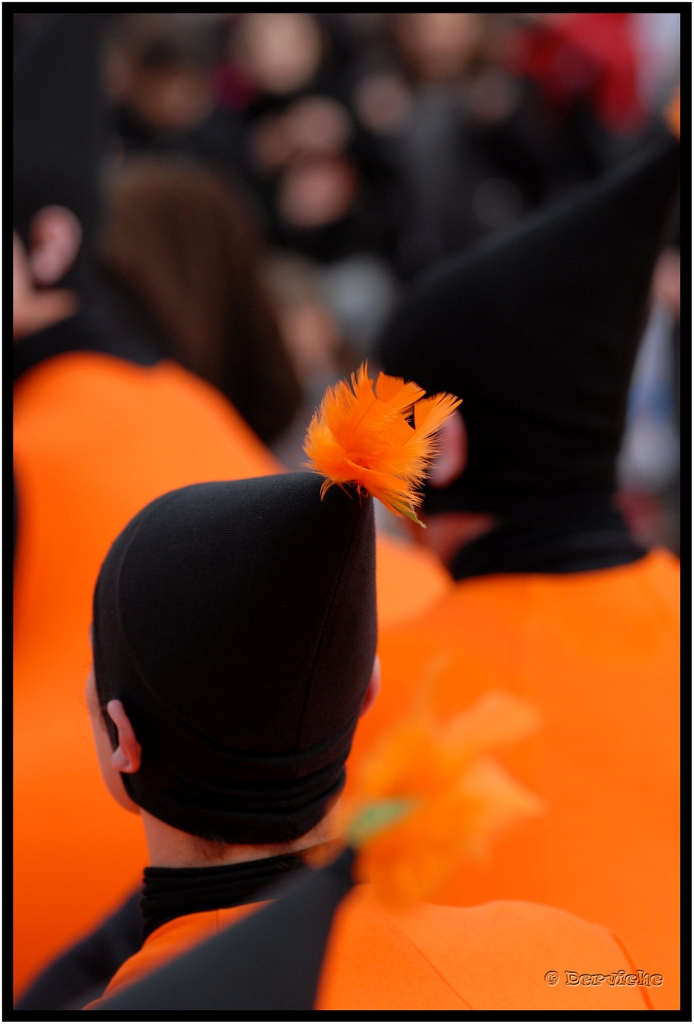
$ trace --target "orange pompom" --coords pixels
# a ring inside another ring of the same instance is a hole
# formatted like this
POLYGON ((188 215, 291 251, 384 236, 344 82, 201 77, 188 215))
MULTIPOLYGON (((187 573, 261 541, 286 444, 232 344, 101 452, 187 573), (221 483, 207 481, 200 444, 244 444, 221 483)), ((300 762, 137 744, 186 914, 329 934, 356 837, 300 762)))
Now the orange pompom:
POLYGON ((414 383, 406 383, 401 379, 379 374, 375 387, 368 375, 367 365, 363 364, 351 378, 351 386, 345 380, 328 389, 308 428, 304 449, 310 460, 309 466, 326 477, 321 494, 333 485, 353 483, 377 498, 390 510, 421 524, 414 509, 421 499, 417 491, 425 476, 426 470, 437 450, 434 436, 446 419, 462 403, 452 395, 442 394, 424 399, 425 391, 414 383), (407 420, 413 415, 414 426, 407 420))
POLYGON ((421 900, 433 898, 458 869, 463 859, 484 857, 496 835, 514 821, 540 813, 541 801, 486 755, 488 749, 523 737, 537 728, 538 719, 532 707, 507 694, 484 695, 470 710, 439 726, 431 717, 418 716, 395 725, 363 766, 359 799, 345 812, 349 817, 346 835, 359 852, 356 868, 357 877, 373 884, 379 898, 393 908, 405 908, 421 900))

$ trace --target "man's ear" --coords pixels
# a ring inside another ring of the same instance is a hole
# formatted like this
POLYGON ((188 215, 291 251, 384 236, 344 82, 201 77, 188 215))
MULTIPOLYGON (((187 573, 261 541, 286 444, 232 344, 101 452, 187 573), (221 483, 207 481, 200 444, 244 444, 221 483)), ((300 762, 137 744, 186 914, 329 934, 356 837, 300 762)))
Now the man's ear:
POLYGON ((29 255, 29 265, 34 282, 39 285, 48 286, 55 284, 65 275, 74 262, 82 242, 82 230, 79 220, 69 209, 59 206, 49 206, 40 210, 33 218, 30 231, 31 251, 29 255))
POLYGON ((117 728, 118 734, 118 746, 111 756, 111 765, 118 771, 124 773, 133 773, 139 770, 141 763, 141 746, 137 740, 132 726, 120 700, 110 700, 106 706, 106 710, 117 728))
POLYGON ((438 435, 438 442, 439 450, 432 463, 427 475, 427 482, 435 488, 442 488, 447 486, 460 476, 466 467, 468 455, 467 434, 464 420, 458 409, 444 421, 438 435))
POLYGON ((377 697, 380 690, 381 678, 381 673, 380 660, 377 655, 374 660, 374 664, 371 677, 361 705, 360 716, 365 715, 370 709, 377 697))

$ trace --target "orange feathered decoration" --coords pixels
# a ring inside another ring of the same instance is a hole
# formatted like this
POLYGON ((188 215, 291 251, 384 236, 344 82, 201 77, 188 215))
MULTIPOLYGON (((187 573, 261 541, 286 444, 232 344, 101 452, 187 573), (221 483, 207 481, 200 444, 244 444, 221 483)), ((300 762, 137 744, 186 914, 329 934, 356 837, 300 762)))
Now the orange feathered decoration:
POLYGON ((359 799, 342 813, 349 822, 345 829, 348 841, 358 849, 356 876, 373 884, 379 899, 394 908, 405 908, 421 900, 432 899, 458 869, 463 859, 484 857, 497 833, 514 821, 540 813, 541 801, 486 755, 489 749, 521 738, 537 728, 537 717, 532 707, 507 694, 488 694, 455 720, 441 724, 427 716, 411 717, 394 726, 364 765, 359 799))
POLYGON ((414 509, 421 499, 417 491, 437 450, 434 436, 448 416, 461 404, 459 399, 445 393, 424 399, 425 391, 414 383, 406 383, 401 379, 379 374, 375 387, 368 375, 367 365, 363 364, 351 378, 351 384, 343 381, 328 389, 308 428, 303 448, 311 461, 307 465, 325 476, 321 496, 332 486, 353 483, 371 494, 396 514, 406 516, 421 525, 414 509), (413 414, 413 426, 407 420, 413 414))

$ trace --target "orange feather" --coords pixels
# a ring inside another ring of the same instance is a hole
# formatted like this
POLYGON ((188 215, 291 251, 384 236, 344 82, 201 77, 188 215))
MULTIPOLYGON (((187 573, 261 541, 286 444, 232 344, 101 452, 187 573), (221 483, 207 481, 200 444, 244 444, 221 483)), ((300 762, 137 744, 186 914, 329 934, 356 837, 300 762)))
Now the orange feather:
POLYGON ((311 461, 307 465, 326 477, 321 495, 331 486, 352 483, 379 499, 390 510, 422 525, 414 510, 421 500, 418 489, 437 450, 435 436, 445 420, 462 402, 454 396, 445 393, 424 399, 425 391, 416 384, 380 373, 375 384, 369 377, 367 365, 363 364, 349 382, 343 381, 328 389, 308 428, 303 448, 311 461), (414 425, 407 421, 413 416, 414 425))
POLYGON ((358 795, 342 811, 344 833, 359 852, 355 870, 360 880, 371 882, 380 900, 395 908, 405 908, 423 900, 437 900, 439 893, 465 860, 484 859, 498 834, 515 823, 542 812, 542 802, 487 755, 490 750, 530 735, 538 728, 539 720, 533 707, 506 693, 489 693, 453 720, 444 723, 418 713, 393 724, 362 766, 358 795))

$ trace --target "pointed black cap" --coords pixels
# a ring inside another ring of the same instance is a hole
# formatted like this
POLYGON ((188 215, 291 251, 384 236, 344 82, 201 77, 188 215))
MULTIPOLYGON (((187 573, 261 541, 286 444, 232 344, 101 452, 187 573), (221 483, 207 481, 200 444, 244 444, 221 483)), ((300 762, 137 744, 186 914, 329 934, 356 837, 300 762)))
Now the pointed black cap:
POLYGON ((94 597, 93 638, 96 684, 102 706, 113 698, 121 699, 143 749, 141 769, 122 778, 134 801, 159 819, 185 832, 230 843, 260 844, 288 842, 305 834, 320 821, 344 785, 346 760, 372 670, 376 647, 375 536, 372 499, 333 486, 321 500, 322 476, 298 472, 248 480, 193 485, 162 496, 139 513, 116 540, 101 570, 94 597))
POLYGON ((101 88, 101 39, 104 23, 104 14, 86 13, 82 14, 39 14, 19 40, 13 68, 13 225, 27 245, 31 220, 37 211, 48 205, 64 205, 78 217, 83 231, 83 252, 87 253, 97 225, 99 212, 99 175, 105 140, 105 108, 101 88))
POLYGON ((446 489, 426 488, 425 512, 464 510, 505 513, 539 497, 581 494, 612 495, 615 483, 615 462, 623 427, 628 387, 647 308, 652 271, 671 220, 679 181, 679 144, 664 134, 633 158, 557 207, 527 218, 508 233, 490 239, 465 255, 448 260, 424 280, 388 323, 379 352, 385 372, 416 381, 429 392, 448 391, 460 396, 468 435, 468 465, 463 474, 446 489))

